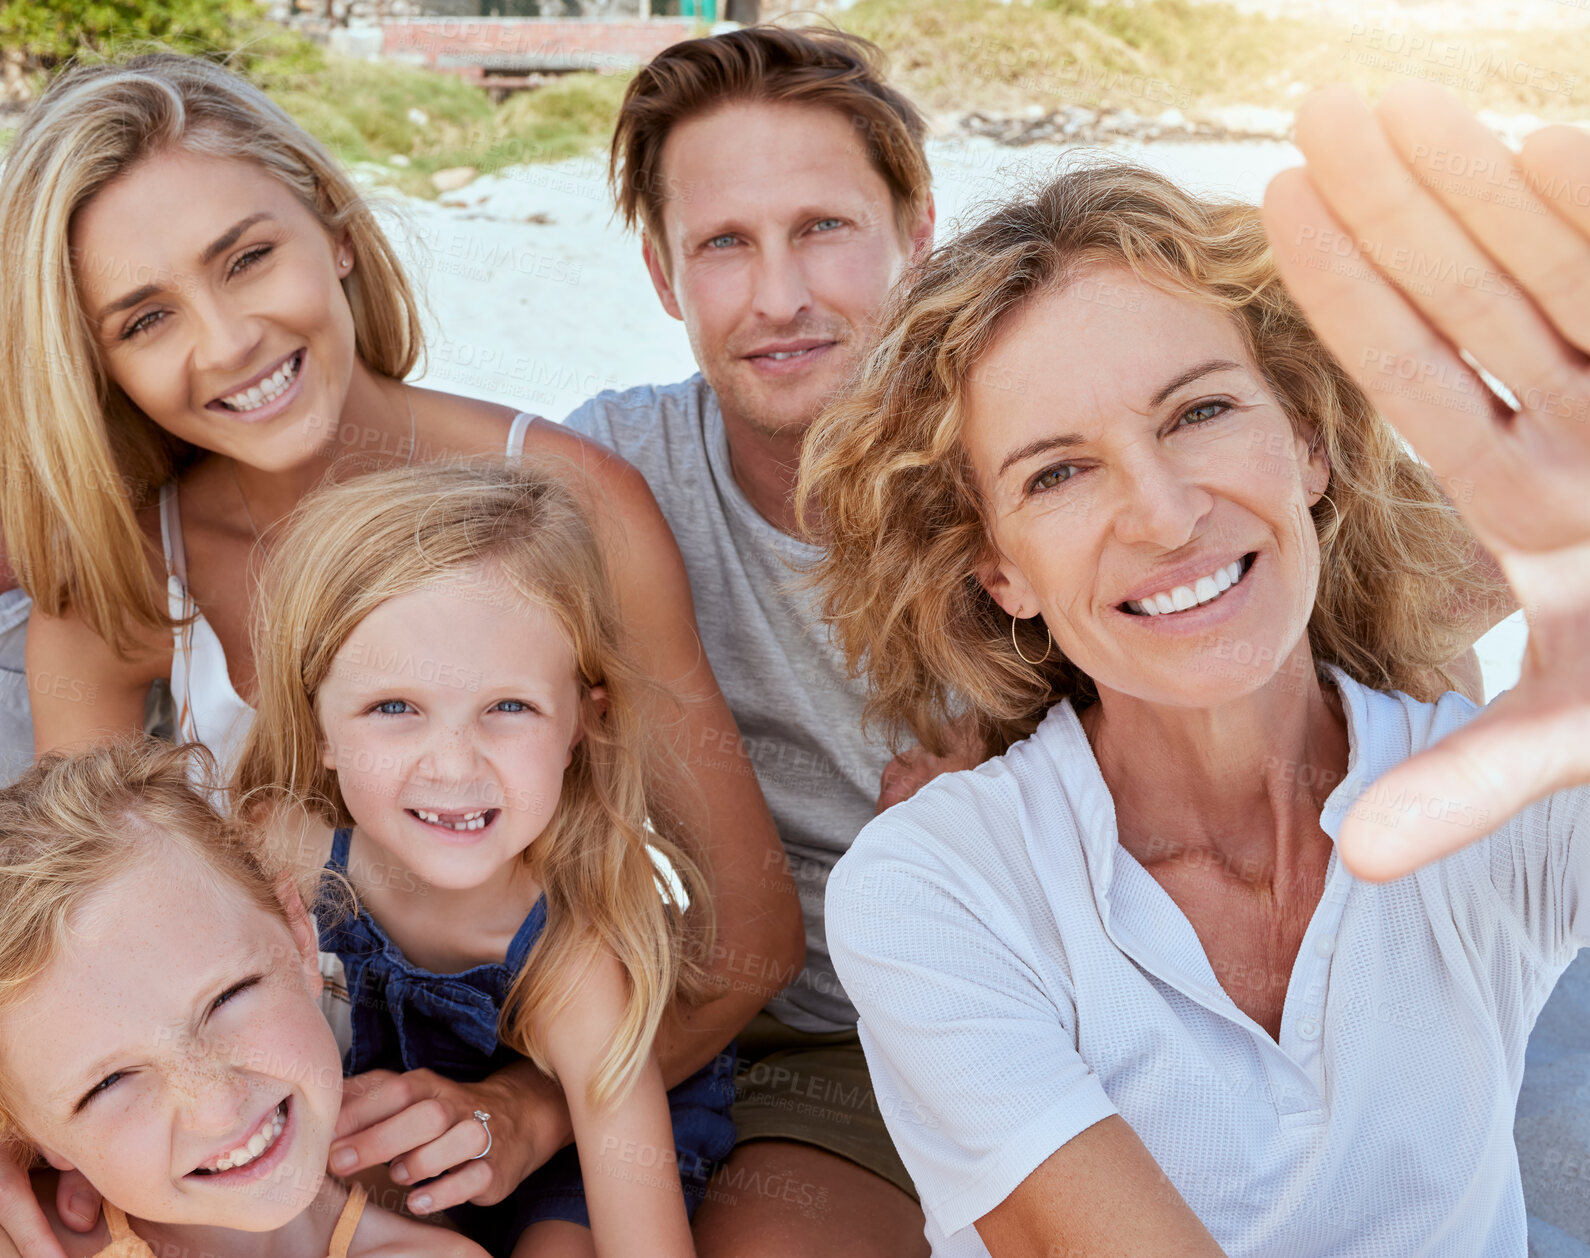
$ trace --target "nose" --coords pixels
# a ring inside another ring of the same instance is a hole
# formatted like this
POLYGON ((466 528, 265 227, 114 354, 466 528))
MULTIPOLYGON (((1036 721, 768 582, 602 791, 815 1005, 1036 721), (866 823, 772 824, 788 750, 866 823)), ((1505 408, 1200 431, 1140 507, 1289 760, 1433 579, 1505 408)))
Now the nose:
POLYGON ((760 319, 773 326, 783 326, 791 323, 811 305, 811 293, 799 256, 787 244, 779 243, 759 251, 756 260, 753 299, 753 311, 760 319))
POLYGON ((249 1118, 250 1089, 247 1078, 233 1052, 222 1046, 195 1045, 172 1069, 169 1082, 178 1099, 183 1119, 190 1130, 205 1137, 219 1138, 237 1134, 240 1126, 249 1118))
POLYGON ((1121 541, 1173 551, 1190 542, 1213 507, 1213 496, 1182 468, 1160 442, 1140 448, 1118 466, 1122 489, 1114 530, 1121 541))
POLYGON ((468 727, 447 725, 437 728, 427 741, 417 766, 420 776, 434 785, 447 789, 461 788, 473 780, 478 758, 474 738, 468 727))
POLYGON ((195 327, 192 353, 194 366, 201 371, 221 374, 238 372, 246 368, 253 359, 261 338, 258 322, 225 300, 210 300, 195 303, 195 327))

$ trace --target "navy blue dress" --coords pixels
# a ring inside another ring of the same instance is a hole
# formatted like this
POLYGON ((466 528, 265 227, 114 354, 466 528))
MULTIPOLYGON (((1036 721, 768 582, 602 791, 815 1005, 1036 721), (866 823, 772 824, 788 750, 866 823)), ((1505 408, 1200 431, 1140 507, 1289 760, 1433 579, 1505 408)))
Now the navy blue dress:
MULTIPOLYGON (((350 1075, 376 1069, 403 1071, 425 1068, 458 1082, 475 1082, 522 1058, 498 1041, 497 1028, 504 1000, 546 924, 546 899, 542 895, 514 936, 504 962, 477 966, 455 974, 437 974, 412 965, 368 913, 347 914, 320 929, 320 949, 338 954, 345 970, 351 1005, 352 1041, 342 1067, 350 1075)), ((734 1099, 735 1052, 733 1046, 667 1093, 686 1205, 691 1215, 703 1197, 710 1170, 732 1150, 736 1132, 729 1112, 734 1099)), ((465 1234, 495 1254, 507 1255, 524 1229, 542 1219, 562 1219, 590 1227, 575 1145, 569 1144, 536 1170, 504 1202, 488 1207, 465 1205, 448 1212, 465 1234)), ((338 829, 326 869, 346 876, 351 830, 338 829)))

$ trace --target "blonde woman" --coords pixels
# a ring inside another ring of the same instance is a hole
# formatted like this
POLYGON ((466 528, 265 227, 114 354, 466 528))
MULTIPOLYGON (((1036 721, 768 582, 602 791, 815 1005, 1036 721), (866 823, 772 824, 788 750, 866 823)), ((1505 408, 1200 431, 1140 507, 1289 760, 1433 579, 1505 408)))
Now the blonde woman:
MULTIPOLYGON (((1590 932, 1590 790, 1590 680, 1586 676, 1590 527, 1582 506, 1590 437, 1571 409, 1506 408, 1448 343, 1473 345, 1518 396, 1590 401, 1583 334, 1549 299, 1590 285, 1587 239, 1543 205, 1529 230, 1561 248, 1544 310, 1443 290, 1417 313, 1394 289, 1326 271, 1310 287, 1308 242, 1336 225, 1302 179, 1280 185, 1270 209, 1338 356, 1329 353, 1282 285, 1256 208, 1201 201, 1145 170, 1080 168, 991 214, 935 253, 898 297, 855 392, 825 413, 804 452, 804 508, 831 544, 821 571, 827 614, 853 666, 867 668, 877 717, 929 741, 948 713, 978 722, 997 759, 933 782, 866 828, 828 883, 829 947, 856 1006, 881 1109, 922 1197, 935 1255, 1519 1255, 1526 1217, 1511 1130, 1527 1032, 1556 979, 1590 932), (1535 616, 1524 681, 1483 714, 1441 680, 1468 616, 1499 601, 1443 484, 1535 616), (1450 391, 1387 396, 1436 469, 1414 461, 1342 361, 1372 382, 1380 353, 1451 382, 1450 391), (1465 843, 1463 850, 1397 881, 1376 880, 1465 843)), ((1424 240, 1513 249, 1480 225, 1475 240, 1437 200, 1392 223, 1371 194, 1412 185, 1370 115, 1327 97, 1298 122, 1312 171, 1334 142, 1356 144, 1324 182, 1386 260, 1424 240)), ((1430 135, 1410 124, 1405 96, 1386 107, 1396 136, 1430 135)), ((1445 104, 1428 122, 1458 126, 1445 104)))
MULTIPOLYGON (((652 713, 690 763, 695 780, 656 819, 697 839, 719 887, 723 966, 749 955, 769 959, 756 980, 723 978, 718 1000, 669 1015, 658 1042, 664 1076, 673 1083, 709 1062, 803 956, 796 897, 761 871, 782 858, 757 782, 730 758, 697 755, 739 740, 698 643, 686 578, 672 539, 643 481, 625 464, 569 433, 506 408, 404 385, 422 347, 412 294, 372 214, 326 151, 253 86, 205 60, 162 55, 67 70, 36 104, 8 149, 0 192, 0 247, 8 261, 0 350, 8 385, 0 399, 0 527, 10 564, 34 605, 26 644, 38 751, 141 726, 149 683, 169 677, 184 739, 204 742, 229 764, 247 733, 255 681, 248 636, 255 581, 279 522, 346 451, 366 454, 356 467, 505 453, 557 464, 595 520, 624 625, 644 668, 682 696, 683 709, 652 713)), ((521 1115, 498 1126, 493 1151, 431 1186, 435 1209, 467 1199, 496 1200, 570 1138, 563 1096, 528 1065, 468 1087, 421 1078, 364 1095, 352 1084, 338 1169, 356 1169, 412 1151, 426 1176, 449 1169, 442 1137, 476 1130, 475 1109, 521 1115)), ((7 1212, 17 1196, 0 1193, 0 1224, 54 1253, 35 1216, 7 1212)))

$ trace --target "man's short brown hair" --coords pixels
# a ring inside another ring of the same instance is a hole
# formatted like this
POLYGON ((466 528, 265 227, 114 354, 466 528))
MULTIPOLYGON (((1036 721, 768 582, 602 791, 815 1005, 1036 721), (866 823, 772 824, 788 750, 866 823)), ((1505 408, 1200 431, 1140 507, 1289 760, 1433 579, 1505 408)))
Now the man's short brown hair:
POLYGON ((660 171, 661 156, 668 134, 677 123, 732 102, 780 102, 831 107, 850 119, 870 161, 889 186, 901 235, 908 234, 929 198, 930 174, 923 146, 926 122, 904 95, 884 82, 884 56, 872 42, 836 29, 755 26, 710 37, 682 41, 667 48, 637 73, 625 93, 611 146, 609 176, 619 213, 630 229, 640 228, 659 245, 663 244, 662 209, 670 190, 660 171))

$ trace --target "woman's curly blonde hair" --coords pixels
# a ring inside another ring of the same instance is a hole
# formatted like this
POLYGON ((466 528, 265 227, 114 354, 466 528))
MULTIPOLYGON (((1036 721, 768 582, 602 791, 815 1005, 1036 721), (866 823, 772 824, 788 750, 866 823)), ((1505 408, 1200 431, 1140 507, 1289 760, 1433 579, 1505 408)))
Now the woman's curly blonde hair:
MULTIPOLYGON (((1124 162, 1097 162, 1071 167, 1039 189, 1009 201, 929 256, 897 290, 851 386, 814 423, 804 446, 797 496, 799 518, 827 547, 809 576, 850 670, 869 676, 868 720, 882 722, 893 745, 907 732, 931 752, 944 754, 948 724, 969 717, 989 755, 1030 734, 1053 702, 1095 698, 1090 678, 1055 652, 1041 665, 1027 665, 1012 648, 1012 622, 974 575, 995 559, 981 499, 960 440, 968 381, 1013 314, 1037 295, 1064 287, 1088 267, 1123 264, 1145 281, 1229 312, 1257 369, 1300 433, 1317 432, 1331 465, 1330 487, 1312 512, 1321 547, 1321 576, 1308 636, 1316 664, 1334 664, 1363 684, 1428 699, 1451 687, 1444 667, 1467 642, 1464 625, 1499 594, 1492 572, 1476 563, 1476 545, 1436 483, 1317 337, 1280 280, 1255 206, 1197 198, 1159 174, 1124 162)), ((1041 618, 1014 624, 1024 656, 1045 656, 1041 618)))

